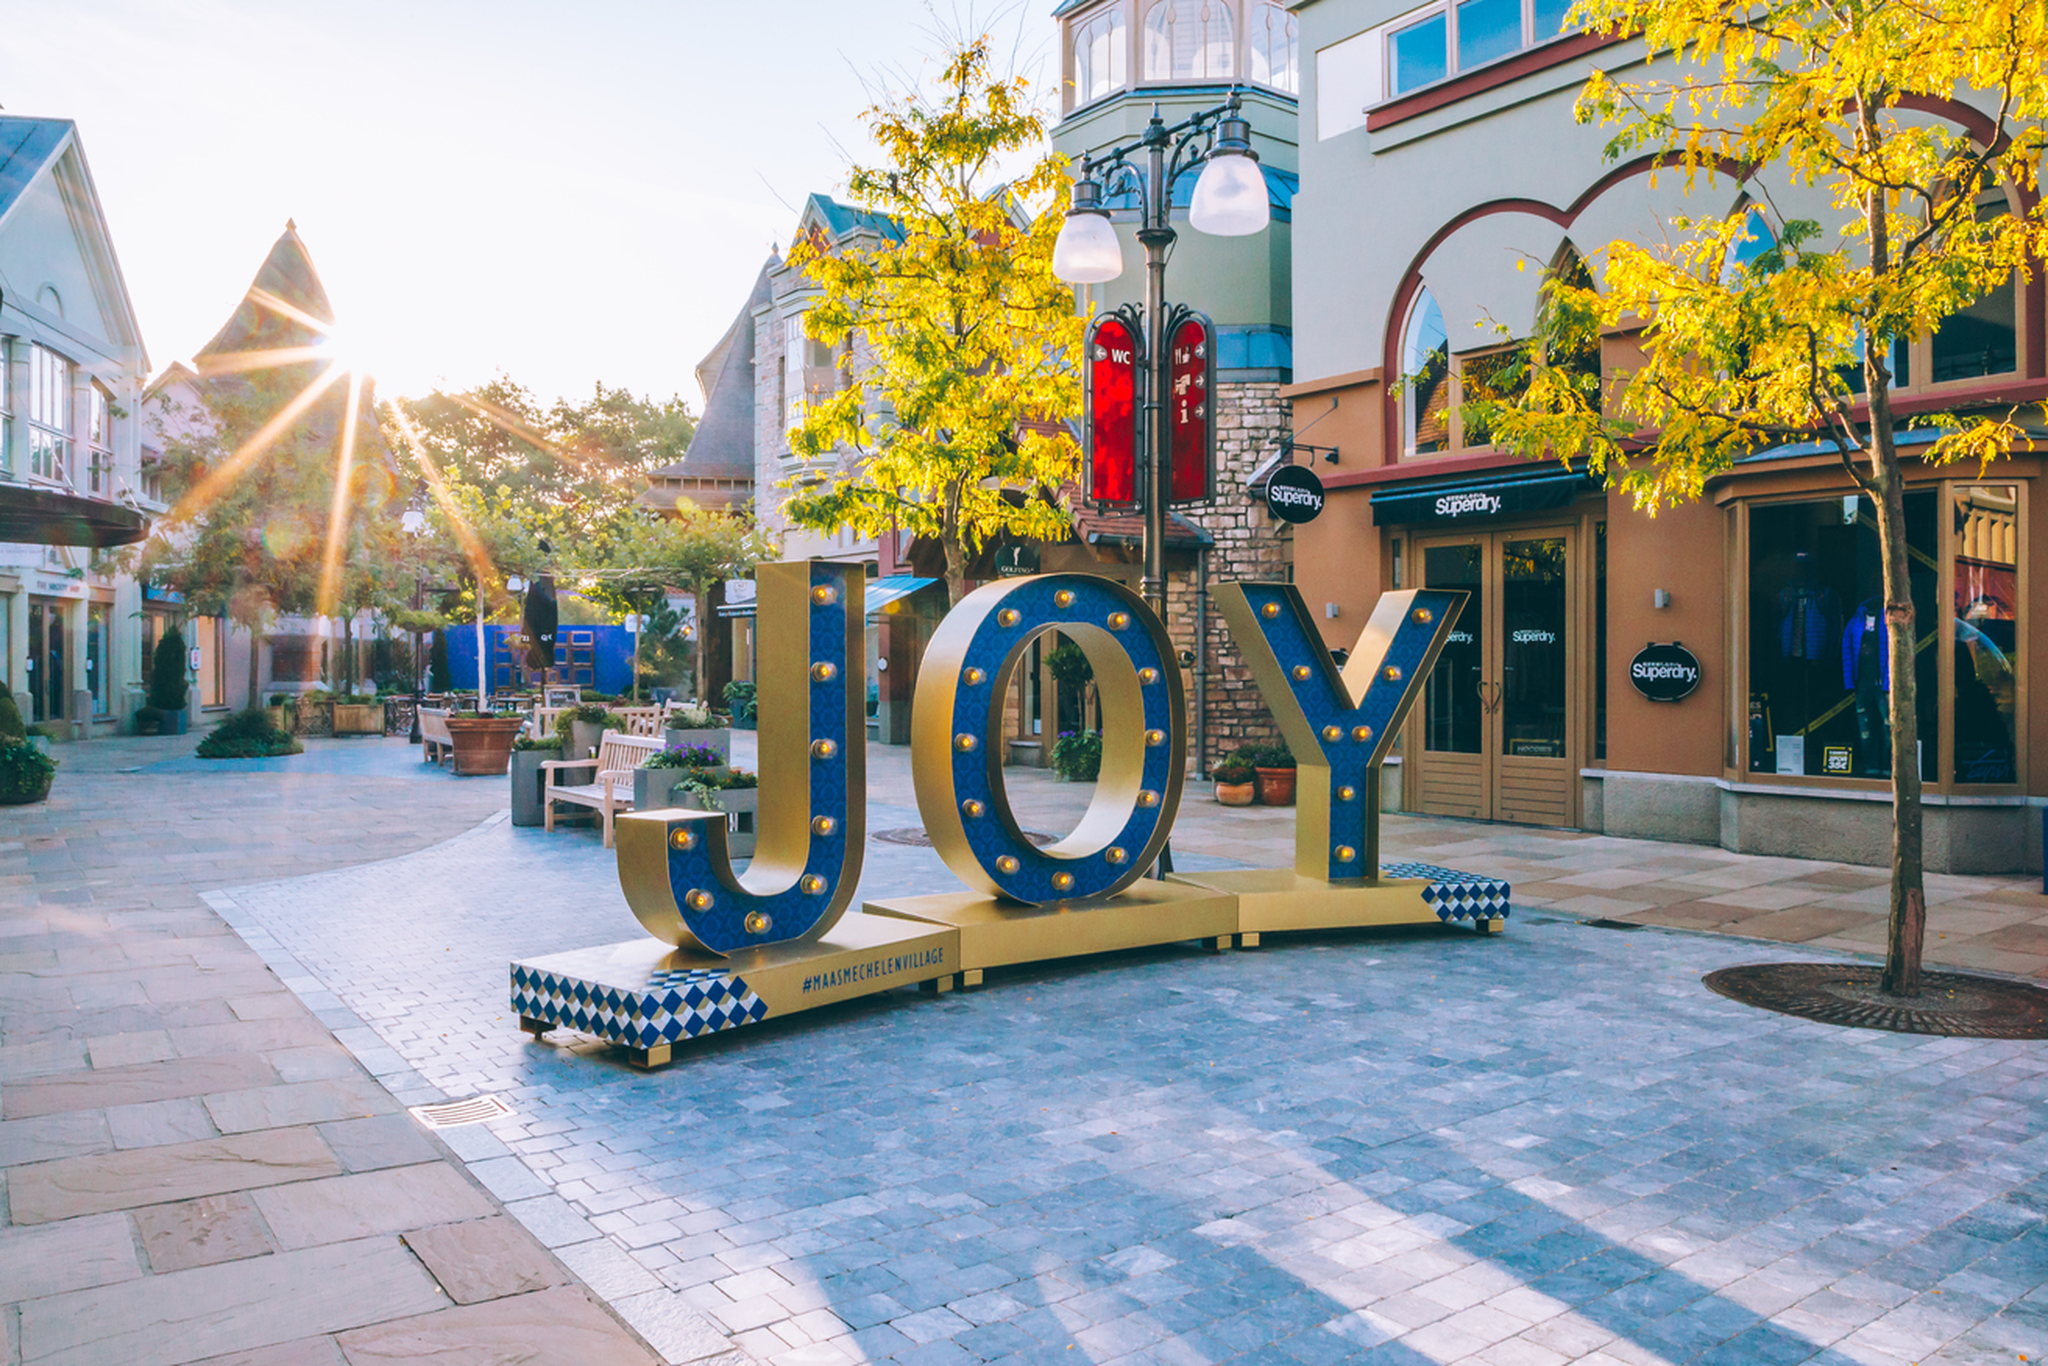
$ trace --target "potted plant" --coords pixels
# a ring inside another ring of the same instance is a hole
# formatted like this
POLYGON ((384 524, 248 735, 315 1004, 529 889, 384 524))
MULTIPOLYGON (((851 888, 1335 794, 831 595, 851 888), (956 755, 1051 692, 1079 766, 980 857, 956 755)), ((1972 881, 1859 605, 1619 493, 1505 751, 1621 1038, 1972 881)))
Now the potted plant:
POLYGON ((290 733, 295 729, 295 718, 290 714, 289 697, 282 693, 275 693, 270 696, 267 710, 274 730, 290 733))
POLYGON ((335 699, 332 709, 334 735, 381 735, 383 731, 383 706, 380 702, 335 699))
POLYGON ((152 656, 146 703, 158 713, 158 733, 174 735, 186 733, 188 722, 189 683, 187 676, 187 647, 180 628, 173 623, 159 641, 152 656))
POLYGON ((56 761, 22 736, 0 737, 0 805, 22 805, 43 801, 49 793, 57 766, 56 761))
POLYGON ((756 848, 759 792, 757 774, 735 769, 715 778, 689 778, 677 784, 672 796, 676 804, 686 809, 723 811, 727 814, 728 854, 734 858, 752 858, 756 848))
POLYGON ((511 785, 511 822, 514 826, 537 827, 545 824, 542 793, 545 775, 540 765, 546 761, 560 758, 563 742, 558 734, 550 734, 539 737, 520 735, 513 742, 508 763, 511 785))
POLYGON ((1265 805, 1278 806, 1292 805, 1294 799, 1296 780, 1296 760, 1284 742, 1252 747, 1256 754, 1250 760, 1255 770, 1260 799, 1265 805))
POLYGON ((735 729, 755 730, 758 702, 756 684, 750 680, 733 680, 724 685, 724 697, 730 709, 735 729))
POLYGON ((494 776, 508 774, 512 744, 526 722, 521 714, 480 711, 464 711, 450 714, 446 720, 452 745, 454 773, 458 776, 494 776))
POLYGON ((134 716, 135 735, 152 735, 159 734, 162 723, 163 713, 153 706, 145 704, 136 709, 134 716))
POLYGON ((721 763, 729 759, 731 743, 731 728, 719 724, 715 714, 704 708, 681 708, 671 714, 670 721, 664 730, 664 744, 671 748, 679 746, 700 746, 715 749, 721 756, 721 763))
POLYGON ((634 772, 634 807, 636 811, 665 809, 677 805, 675 789, 689 783, 708 784, 715 787, 734 771, 724 763, 726 756, 709 746, 671 744, 652 756, 634 772))
POLYGON ((1102 756, 1102 738, 1099 732, 1063 732, 1053 746, 1050 758, 1051 764, 1061 782, 1095 781, 1099 775, 1102 756))
POLYGON ((556 732, 565 739, 563 759, 574 761, 594 755, 606 728, 624 733, 628 727, 623 719, 600 703, 586 701, 562 712, 556 723, 556 732))
POLYGON ((1255 783, 1256 771, 1252 765, 1233 757, 1220 764, 1213 772, 1216 799, 1221 805, 1241 807, 1253 804, 1257 794, 1255 783))
POLYGON ((198 743, 198 757, 211 759, 255 758, 272 757, 302 753, 304 748, 293 735, 272 727, 268 711, 261 708, 251 708, 227 717, 198 743))

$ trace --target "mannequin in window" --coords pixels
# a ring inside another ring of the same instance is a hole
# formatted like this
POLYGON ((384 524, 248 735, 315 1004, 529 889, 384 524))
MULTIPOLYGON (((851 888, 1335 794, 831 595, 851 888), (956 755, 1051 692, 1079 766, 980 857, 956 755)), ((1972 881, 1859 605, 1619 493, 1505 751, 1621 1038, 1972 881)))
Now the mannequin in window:
POLYGON ((1844 688, 1853 691, 1865 776, 1882 776, 1888 769, 1882 756, 1889 751, 1889 663, 1882 597, 1871 597, 1857 606, 1843 628, 1841 648, 1844 688))
POLYGON ((1839 604, 1832 589, 1820 581, 1812 551, 1795 552, 1792 579, 1776 596, 1780 617, 1780 644, 1782 657, 1789 659, 1822 660, 1828 657, 1839 630, 1839 604))

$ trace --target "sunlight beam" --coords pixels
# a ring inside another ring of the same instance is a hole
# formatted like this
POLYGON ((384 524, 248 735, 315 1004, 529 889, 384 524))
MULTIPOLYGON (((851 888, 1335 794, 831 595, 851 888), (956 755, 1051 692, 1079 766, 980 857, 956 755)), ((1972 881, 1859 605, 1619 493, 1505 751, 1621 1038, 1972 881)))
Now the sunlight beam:
POLYGON ((464 553, 478 577, 480 603, 484 592, 484 585, 494 580, 495 570, 487 551, 466 519, 447 484, 442 472, 427 450, 409 414, 405 411, 402 400, 393 400, 390 407, 401 435, 422 472, 438 505, 447 516, 464 553))
POLYGON ((332 615, 338 599, 343 534, 346 526, 363 378, 361 374, 351 370, 347 393, 347 406, 343 420, 335 481, 316 603, 317 614, 324 616, 332 615))
POLYGON ((320 333, 324 336, 333 334, 335 323, 318 318, 279 296, 260 287, 252 286, 245 297, 261 306, 320 333))
POLYGON ((332 354, 327 348, 319 346, 298 346, 245 351, 216 353, 195 360, 195 366, 200 374, 209 377, 332 359, 332 354))
POLYGON ((172 509, 168 519, 174 523, 188 520, 209 507, 288 428, 329 388, 340 378, 343 372, 337 367, 331 367, 289 402, 231 456, 206 474, 172 509))

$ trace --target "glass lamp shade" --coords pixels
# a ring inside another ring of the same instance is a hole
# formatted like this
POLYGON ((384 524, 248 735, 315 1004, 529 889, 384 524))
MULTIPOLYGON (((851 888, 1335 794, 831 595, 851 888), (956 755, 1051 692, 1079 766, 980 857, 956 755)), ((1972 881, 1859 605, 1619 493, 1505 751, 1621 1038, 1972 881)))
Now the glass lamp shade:
POLYGON ((417 536, 426 529, 426 517, 417 507, 408 507, 401 517, 401 527, 404 533, 417 536))
POLYGON ((1123 271, 1123 252, 1114 228, 1105 213, 1076 210, 1068 214, 1056 239, 1052 262, 1053 273, 1061 280, 1077 284, 1101 283, 1117 278, 1123 271))
POLYGON ((1206 234, 1224 236, 1250 235, 1267 227, 1270 220, 1268 189, 1256 160, 1241 153, 1227 152, 1212 155, 1204 166, 1193 193, 1189 214, 1190 225, 1206 234))

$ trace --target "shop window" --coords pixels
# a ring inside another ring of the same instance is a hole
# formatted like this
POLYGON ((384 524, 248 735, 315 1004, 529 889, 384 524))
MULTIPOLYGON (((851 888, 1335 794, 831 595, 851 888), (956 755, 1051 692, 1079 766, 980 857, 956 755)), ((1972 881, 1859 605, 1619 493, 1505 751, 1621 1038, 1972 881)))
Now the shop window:
MULTIPOLYGON (((1885 779, 1890 778, 1890 663, 1883 609, 1883 581, 1874 506, 1868 498, 1852 495, 1809 502, 1756 506, 1749 511, 1749 694, 1748 765, 1751 772, 1792 776, 1885 779)), ((1936 493, 1916 491, 1905 496, 1911 587, 1919 636, 1915 650, 1922 779, 1935 779, 1940 683, 1936 493)))
POLYGON ((2017 295, 2013 279, 2009 278, 1963 310, 1946 318, 1934 333, 1931 345, 1930 379, 1936 383, 2010 373, 2017 369, 2017 295))
POLYGON ((1596 524, 1595 549, 1595 695, 1594 758, 1603 762, 1607 756, 1608 668, 1608 525, 1604 521, 1596 524))
POLYGON ((1220 0, 1158 0, 1148 9, 1144 23, 1145 80, 1193 79, 1227 79, 1233 74, 1235 38, 1233 15, 1229 6, 1220 0))
POLYGON ((87 682, 94 716, 105 716, 109 708, 109 689, 107 679, 109 653, 108 624, 108 608, 95 604, 88 608, 86 651, 87 682))
POLYGON ((1953 565, 1954 671, 1951 716, 1955 782, 1970 784, 2009 784, 2017 781, 2016 701, 2019 681, 2018 624, 2018 494, 2015 485, 1957 487, 1952 508, 1955 557, 1953 565))
POLYGON ((1295 94, 1299 91, 1298 19, 1279 5, 1266 0, 1258 0, 1251 6, 1247 23, 1249 75, 1251 80, 1295 94))
POLYGON ((1404 336, 1402 363, 1403 370, 1406 448, 1409 454, 1427 454, 1448 450, 1451 391, 1447 335, 1441 310, 1426 287, 1415 300, 1404 336))
POLYGON ((70 361, 39 345, 31 345, 29 358, 28 431, 30 473, 41 478, 62 483, 68 480, 72 423, 72 369, 70 361))
POLYGON ((1124 14, 1120 4, 1078 25, 1073 42, 1073 79, 1076 104, 1084 104, 1121 90, 1126 84, 1127 45, 1124 14))

